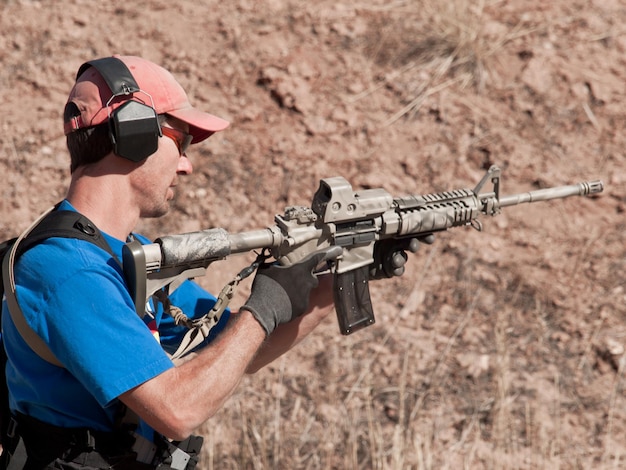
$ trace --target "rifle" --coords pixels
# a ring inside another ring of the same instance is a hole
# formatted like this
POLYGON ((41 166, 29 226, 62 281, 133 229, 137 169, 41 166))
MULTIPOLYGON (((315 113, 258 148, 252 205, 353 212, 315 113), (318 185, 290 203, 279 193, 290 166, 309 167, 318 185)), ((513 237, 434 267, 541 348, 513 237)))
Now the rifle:
MULTIPOLYGON (((379 240, 419 238, 454 227, 469 225, 479 231, 483 230, 480 215, 496 216, 503 207, 567 197, 597 194, 603 191, 603 182, 598 180, 538 190, 507 196, 500 196, 500 168, 492 166, 474 189, 457 189, 439 193, 395 198, 382 188, 370 189, 355 192, 343 177, 332 177, 321 180, 310 207, 288 206, 283 214, 275 216, 275 225, 264 229, 232 234, 221 228, 215 228, 183 234, 164 236, 145 246, 134 240, 124 246, 123 262, 138 313, 142 316, 146 300, 162 289, 173 292, 184 280, 204 275, 208 266, 213 262, 234 254, 266 249, 273 258, 286 265, 296 262, 312 252, 334 245, 342 247, 343 252, 333 264, 335 307, 341 333, 347 335, 375 322, 368 286, 369 267, 374 260, 375 245, 379 240), (489 180, 492 184, 491 190, 480 193, 489 180)), ((245 277, 257 268, 253 265, 238 276, 245 277)))

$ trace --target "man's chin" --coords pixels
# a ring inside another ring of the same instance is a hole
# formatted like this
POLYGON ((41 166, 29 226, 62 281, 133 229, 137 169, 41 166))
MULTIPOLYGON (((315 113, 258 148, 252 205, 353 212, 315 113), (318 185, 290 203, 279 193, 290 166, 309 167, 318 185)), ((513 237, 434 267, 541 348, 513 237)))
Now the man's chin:
POLYGON ((167 201, 159 207, 155 207, 141 214, 141 218, 159 218, 165 216, 170 210, 170 203, 171 202, 167 201))

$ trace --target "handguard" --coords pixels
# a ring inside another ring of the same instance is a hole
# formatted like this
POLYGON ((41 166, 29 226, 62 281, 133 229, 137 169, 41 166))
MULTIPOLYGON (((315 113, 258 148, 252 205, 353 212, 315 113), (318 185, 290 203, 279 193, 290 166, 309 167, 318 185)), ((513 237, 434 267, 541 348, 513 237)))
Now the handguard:
POLYGON ((369 266, 362 266, 364 267, 341 273, 334 273, 334 299, 336 312, 340 330, 343 335, 348 335, 375 323, 374 313, 369 291, 369 266))

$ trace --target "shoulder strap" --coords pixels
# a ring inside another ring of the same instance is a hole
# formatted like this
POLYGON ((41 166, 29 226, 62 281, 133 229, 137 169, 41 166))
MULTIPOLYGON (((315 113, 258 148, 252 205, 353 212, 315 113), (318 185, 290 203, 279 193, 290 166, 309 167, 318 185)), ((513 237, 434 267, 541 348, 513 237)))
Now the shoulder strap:
MULTIPOLYGON (((55 206, 45 212, 13 242, 10 250, 4 257, 2 264, 2 273, 4 292, 7 302, 8 309, 12 319, 18 331, 27 344, 43 359, 56 366, 63 367, 61 363, 50 350, 47 345, 29 326, 17 301, 13 268, 16 258, 30 248, 46 239, 54 237, 75 238, 91 242, 106 251, 117 260, 108 243, 94 224, 88 219, 79 213, 72 211, 57 211, 55 206)), ((11 240, 5 243, 11 243, 11 240)))
POLYGON ((46 239, 55 237, 74 238, 89 241, 109 253, 113 258, 118 259, 115 255, 104 237, 97 227, 86 217, 77 212, 64 210, 55 210, 45 214, 45 216, 27 235, 21 242, 18 248, 18 255, 46 239))

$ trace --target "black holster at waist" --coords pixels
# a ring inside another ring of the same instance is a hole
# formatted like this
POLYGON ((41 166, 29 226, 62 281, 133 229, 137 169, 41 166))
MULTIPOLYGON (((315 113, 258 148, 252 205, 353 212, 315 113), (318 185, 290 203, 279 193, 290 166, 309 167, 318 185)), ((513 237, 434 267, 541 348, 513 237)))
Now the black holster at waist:
POLYGON ((24 443, 27 455, 25 470, 30 470, 48 468, 74 468, 78 467, 91 468, 147 469, 153 467, 136 462, 136 455, 132 450, 134 439, 130 433, 122 431, 108 432, 101 432, 83 428, 65 428, 52 425, 19 413, 15 418, 17 422, 17 430, 24 443))
POLYGON ((157 444, 157 450, 150 463, 143 463, 137 460, 137 453, 132 449, 136 439, 131 432, 122 430, 111 432, 101 432, 83 428, 65 428, 52 425, 19 413, 15 418, 17 431, 23 442, 27 455, 23 470, 56 469, 94 469, 139 470, 158 469, 193 470, 197 464, 203 439, 197 436, 191 436, 183 442, 173 443, 161 438, 157 444))

